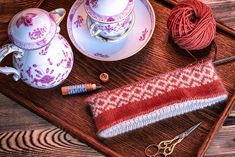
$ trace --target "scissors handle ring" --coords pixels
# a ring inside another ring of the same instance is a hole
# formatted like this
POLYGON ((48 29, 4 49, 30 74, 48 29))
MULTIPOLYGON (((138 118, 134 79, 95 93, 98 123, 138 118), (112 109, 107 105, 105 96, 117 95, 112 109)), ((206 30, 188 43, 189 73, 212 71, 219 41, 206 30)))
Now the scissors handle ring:
POLYGON ((145 148, 145 155, 148 157, 154 157, 158 154, 159 150, 159 146, 156 144, 153 144, 149 145, 149 146, 145 148), (148 149, 149 151, 152 147, 156 147, 157 149, 156 153, 150 154, 148 153, 148 149))

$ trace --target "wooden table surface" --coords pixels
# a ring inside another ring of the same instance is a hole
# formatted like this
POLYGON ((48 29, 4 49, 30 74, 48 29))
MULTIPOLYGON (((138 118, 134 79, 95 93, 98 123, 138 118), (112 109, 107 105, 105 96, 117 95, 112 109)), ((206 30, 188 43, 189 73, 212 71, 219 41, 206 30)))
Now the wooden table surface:
MULTIPOLYGON (((30 156, 63 156, 94 157, 101 157, 105 155, 103 155, 85 144, 69 135, 70 134, 44 120, 28 110, 6 97, 0 94, 0 157, 11 156, 23 157, 30 156)), ((226 121, 224 125, 219 131, 216 137, 212 142, 208 150, 207 149, 206 157, 234 157, 235 155, 235 108, 230 114, 226 121)))
MULTIPOLYGON (((74 138, 72 137, 68 133, 57 127, 52 125, 46 121, 37 116, 6 97, 0 94, 0 156, 103 156, 103 155, 74 138)), ((213 141, 208 151, 206 156, 235 156, 235 125, 235 121, 233 117, 235 117, 235 111, 230 114, 230 115, 222 129, 219 132, 217 136, 213 141)), ((10 18, 17 12, 16 7, 22 8, 26 8, 31 7, 37 5, 38 0, 32 0, 30 4, 27 0, 17 0, 15 1, 0 1, 0 15, 5 15, 0 17, 0 39, 7 39, 6 32, 6 27, 8 23, 10 18), (10 2, 6 8, 6 2, 10 2)), ((6 40, 1 40, 1 44, 6 40)), ((235 20, 232 17, 231 20, 235 20)))

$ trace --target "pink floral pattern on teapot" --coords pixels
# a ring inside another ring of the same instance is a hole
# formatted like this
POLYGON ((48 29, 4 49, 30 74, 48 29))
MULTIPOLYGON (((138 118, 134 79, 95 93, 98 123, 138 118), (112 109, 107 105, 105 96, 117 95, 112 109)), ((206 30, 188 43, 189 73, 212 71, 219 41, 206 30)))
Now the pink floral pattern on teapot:
POLYGON ((9 36, 13 44, 8 44, 4 46, 0 49, 0 63, 4 57, 13 52, 13 63, 14 67, 0 67, 0 72, 7 75, 12 74, 15 81, 20 79, 27 84, 33 87, 41 89, 45 89, 54 87, 58 85, 64 81, 68 76, 72 69, 74 59, 72 50, 69 44, 65 38, 61 35, 60 35, 58 30, 60 30, 59 25, 65 14, 65 10, 61 8, 62 9, 57 9, 49 13, 41 9, 31 8, 21 12, 16 15, 11 21, 9 25, 9 36), (26 45, 25 42, 29 42, 26 45))
POLYGON ((31 53, 33 52, 27 52, 26 50, 24 57, 23 57, 19 59, 14 58, 13 62, 15 67, 20 73, 21 79, 27 84, 33 87, 42 89, 47 88, 51 88, 59 84, 67 78, 72 68, 73 62, 73 53, 71 48, 68 44, 68 43, 64 37, 60 35, 56 35, 51 43, 45 47, 41 49, 35 50, 32 55, 31 53), (35 58, 35 60, 27 60, 27 58, 35 58))
MULTIPOLYGON (((44 10, 37 8, 31 8, 24 10, 15 15, 11 21, 10 21, 8 29, 8 34, 11 41, 13 43, 17 46, 23 49, 37 49, 45 45, 52 40, 57 30, 59 30, 59 27, 53 18, 52 13, 49 13, 44 10)), ((62 12, 61 8, 59 10, 62 12)))
POLYGON ((30 31, 29 34, 30 39, 35 40, 42 38, 44 35, 45 37, 45 31, 46 33, 47 29, 46 27, 41 27, 43 28, 38 28, 34 29, 31 33, 30 31))
POLYGON ((33 18, 36 17, 37 14, 33 13, 27 13, 26 15, 19 18, 16 23, 17 28, 19 28, 23 23, 25 26, 29 26, 28 27, 33 25, 33 18))

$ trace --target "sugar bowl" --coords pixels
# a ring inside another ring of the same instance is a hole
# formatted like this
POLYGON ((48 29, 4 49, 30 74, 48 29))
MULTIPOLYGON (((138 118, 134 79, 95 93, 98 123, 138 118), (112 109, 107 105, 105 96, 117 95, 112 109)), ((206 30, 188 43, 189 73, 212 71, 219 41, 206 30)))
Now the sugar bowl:
POLYGON ((135 18, 133 10, 134 8, 134 1, 136 0, 111 0, 113 1, 107 0, 86 0, 85 7, 85 9, 88 15, 87 22, 87 26, 89 30, 91 35, 101 40, 106 41, 118 41, 127 36, 127 35, 132 28, 134 24, 135 18))
POLYGON ((8 35, 11 41, 11 43, 4 46, 0 49, 0 63, 7 54, 13 53, 13 67, 0 67, 0 72, 7 75, 12 74, 15 81, 20 79, 27 84, 33 87, 41 89, 45 89, 54 87, 58 85, 64 81, 68 76, 72 68, 73 64, 73 53, 71 47, 63 36, 59 34, 60 29, 59 25, 65 15, 66 11, 62 8, 60 8, 50 12, 37 8, 31 8, 22 11, 15 15, 11 20, 8 27, 8 35))

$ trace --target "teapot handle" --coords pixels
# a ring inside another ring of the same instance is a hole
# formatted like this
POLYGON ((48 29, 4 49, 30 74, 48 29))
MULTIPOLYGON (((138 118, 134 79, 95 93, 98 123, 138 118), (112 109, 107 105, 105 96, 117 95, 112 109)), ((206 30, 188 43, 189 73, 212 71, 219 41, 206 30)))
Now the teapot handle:
MULTIPOLYGON (((8 54, 13 53, 14 57, 19 58, 21 58, 22 57, 24 53, 23 50, 19 48, 12 44, 8 44, 4 45, 1 49, 0 47, 0 63, 8 54)), ((6 75, 13 74, 13 78, 16 82, 17 81, 20 79, 20 72, 18 71, 14 68, 13 67, 9 67, 5 66, 6 67, 0 67, 0 73, 2 73, 6 75)))
POLYGON ((63 8, 59 8, 57 9, 56 9, 52 11, 49 12, 51 13, 49 13, 55 21, 58 27, 59 25, 65 16, 66 12, 67 11, 63 8))

